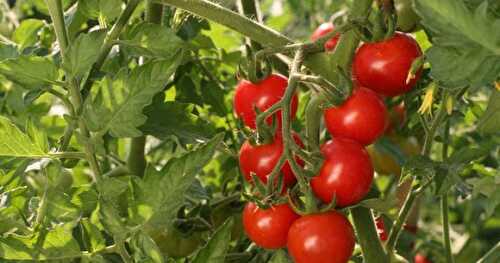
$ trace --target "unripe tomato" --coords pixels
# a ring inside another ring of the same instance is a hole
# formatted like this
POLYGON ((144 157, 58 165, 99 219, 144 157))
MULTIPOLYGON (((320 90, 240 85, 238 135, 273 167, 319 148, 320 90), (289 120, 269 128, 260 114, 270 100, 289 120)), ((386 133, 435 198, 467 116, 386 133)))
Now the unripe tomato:
MULTIPOLYGON (((372 160, 372 163, 376 172, 381 175, 392 175, 399 176, 401 172, 401 166, 398 161, 393 154, 377 149, 376 145, 372 145, 366 148, 372 160)), ((407 138, 398 136, 391 136, 387 137, 394 145, 398 146, 402 153, 406 156, 414 156, 419 154, 421 150, 420 146, 416 138, 412 137, 407 138)))
MULTIPOLYGON (((248 141, 245 142, 240 149, 239 158, 240 168, 245 178, 248 182, 252 182, 252 173, 256 175, 265 185, 268 181, 268 177, 278 162, 283 152, 283 142, 281 134, 277 134, 272 142, 268 144, 258 145, 253 145, 248 141)), ((281 173, 284 178, 284 186, 291 186, 297 181, 287 160, 281 169, 281 173)), ((303 145, 298 136, 294 134, 295 143, 302 147, 303 145)), ((297 159, 298 165, 304 165, 303 160, 297 159)), ((278 181, 278 175, 274 180, 278 181)))
MULTIPOLYGON (((256 115, 255 108, 258 108, 262 113, 276 103, 280 101, 283 96, 288 85, 288 80, 283 76, 276 74, 272 74, 259 83, 255 84, 245 80, 240 81, 236 89, 234 97, 234 110, 236 117, 242 119, 245 125, 253 129, 256 129, 256 115)), ((298 99, 296 95, 292 98, 291 113, 294 118, 298 105, 298 99)), ((281 121, 281 111, 277 111, 277 117, 280 124, 281 121)), ((265 121, 269 124, 272 124, 272 115, 265 121)))
POLYGON ((197 250, 198 247, 202 244, 203 240, 200 232, 196 232, 188 236, 184 236, 178 231, 173 227, 166 229, 159 229, 149 230, 148 232, 153 239, 157 245, 160 251, 165 255, 169 257, 176 258, 180 258, 185 257, 190 255, 197 250))
POLYGON ((339 138, 334 138, 323 145, 321 149, 323 155, 325 159, 318 175, 311 180, 311 186, 313 191, 317 197, 326 203, 330 203, 335 195, 337 206, 343 207, 356 204, 369 192, 373 179, 373 168, 368 154, 361 144, 351 140, 339 138))
POLYGON ((288 250, 295 263, 344 263, 348 262, 353 252, 355 243, 355 238, 353 229, 350 223, 345 216, 335 211, 319 214, 313 214, 304 216, 294 222, 289 231, 287 244, 288 250))
POLYGON ((417 71, 416 76, 407 83, 406 82, 409 71, 414 60, 422 55, 422 52, 416 41, 410 36, 397 32, 390 38, 381 42, 371 43, 364 43, 358 50, 353 61, 353 74, 357 81, 360 85, 373 90, 380 94, 388 96, 395 96, 403 94, 411 90, 420 77, 421 70, 417 71))
POLYGON ((417 253, 414 258, 414 262, 417 263, 431 263, 433 262, 428 259, 423 255, 419 253, 417 253))
POLYGON ((361 87, 355 89, 350 97, 340 106, 327 109, 324 113, 326 127, 333 137, 349 138, 365 145, 371 144, 383 134, 387 126, 388 120, 388 115, 386 107, 382 99, 374 91, 361 87))
POLYGON ((288 233, 292 223, 300 217, 286 204, 275 205, 267 209, 262 209, 250 202, 245 207, 243 213, 243 223, 245 232, 249 238, 259 246, 268 249, 278 249, 286 246, 288 233))
POLYGON ((394 3, 397 15, 397 26, 398 30, 405 32, 411 32, 415 31, 418 27, 419 19, 418 15, 413 11, 411 0, 394 0, 394 3))
MULTIPOLYGON (((329 22, 327 22, 322 24, 315 30, 311 36, 311 41, 315 41, 329 33, 333 31, 334 27, 333 23, 329 22)), ((334 50, 341 35, 337 34, 325 43, 325 47, 326 51, 330 51, 334 50)))

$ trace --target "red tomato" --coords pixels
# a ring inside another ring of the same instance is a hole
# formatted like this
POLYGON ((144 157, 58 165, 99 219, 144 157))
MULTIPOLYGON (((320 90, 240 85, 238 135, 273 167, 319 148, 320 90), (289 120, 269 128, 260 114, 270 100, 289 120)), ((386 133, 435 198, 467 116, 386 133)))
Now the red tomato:
POLYGON ((405 124, 407 116, 404 102, 392 107, 389 112, 389 122, 385 132, 387 134, 389 134, 393 132, 395 128, 401 128, 405 124))
POLYGON ((356 88, 353 92, 352 96, 346 100, 343 104, 338 107, 334 107, 327 109, 324 113, 326 127, 333 137, 350 138, 362 144, 367 145, 372 143, 384 133, 388 122, 388 115, 387 110, 383 101, 376 93, 371 90, 364 88, 356 88))
POLYGON ((248 203, 245 207, 243 213, 243 223, 245 231, 249 238, 259 246, 268 249, 278 249, 286 246, 288 232, 293 222, 300 217, 286 204, 275 205, 268 209, 264 210, 259 208, 253 203, 248 203))
POLYGON ((327 142, 322 146, 321 150, 325 160, 318 175, 311 180, 311 187, 316 196, 326 203, 330 203, 335 195, 337 206, 343 207, 356 204, 369 192, 372 183, 374 171, 367 151, 357 142, 347 139, 336 138, 327 142))
MULTIPOLYGON (((311 41, 315 41, 329 33, 333 31, 334 27, 333 23, 329 22, 321 24, 316 30, 315 30, 311 36, 311 41)), ((337 34, 336 35, 325 43, 325 47, 326 51, 330 51, 334 50, 341 35, 337 34)))
POLYGON ((287 246, 290 254, 296 263, 347 263, 353 253, 355 242, 355 238, 353 229, 350 223, 345 216, 335 211, 331 211, 323 214, 313 214, 302 217, 294 222, 289 231, 287 246))
MULTIPOLYGON (((234 97, 234 111, 236 116, 242 119, 245 124, 252 129, 256 129, 256 116, 255 107, 259 109, 262 112, 266 110, 276 103, 280 101, 283 96, 288 85, 288 80, 283 76, 276 74, 272 74, 257 84, 251 83, 250 81, 244 80, 240 81, 236 89, 234 97)), ((298 99, 295 95, 292 100, 291 110, 292 116, 295 116, 298 105, 298 99)), ((277 112, 278 121, 281 122, 281 111, 277 112)), ((268 124, 272 124, 272 115, 266 120, 268 124)))
POLYGON ((385 228, 385 224, 382 217, 377 217, 375 221, 376 225, 376 229, 381 241, 385 241, 388 239, 388 235, 385 228))
MULTIPOLYGON (((283 150, 283 143, 281 135, 279 133, 271 143, 262 145, 253 145, 248 141, 245 142, 240 149, 239 156, 239 161, 241 170, 246 180, 251 182, 252 178, 251 174, 253 173, 265 184, 268 182, 268 177, 281 157, 283 150)), ((296 181, 295 175, 294 175, 288 162, 286 162, 280 170, 284 177, 284 186, 292 186, 296 181)), ((298 136, 294 134, 294 138, 297 145, 303 147, 303 144, 298 136)), ((303 161, 297 158, 298 165, 304 165, 303 161)), ((276 176, 276 181, 279 179, 276 176)))
POLYGON ((433 262, 428 259, 423 255, 418 253, 418 254, 415 255, 414 260, 415 263, 431 263, 433 262))
POLYGON ((408 83, 406 83, 407 76, 414 60, 422 55, 422 52, 416 41, 411 37, 405 34, 397 32, 392 38, 376 43, 365 43, 358 49, 353 62, 353 74, 359 84, 387 96, 395 96, 403 94, 411 90, 421 75, 421 70, 418 71, 415 78, 408 83))

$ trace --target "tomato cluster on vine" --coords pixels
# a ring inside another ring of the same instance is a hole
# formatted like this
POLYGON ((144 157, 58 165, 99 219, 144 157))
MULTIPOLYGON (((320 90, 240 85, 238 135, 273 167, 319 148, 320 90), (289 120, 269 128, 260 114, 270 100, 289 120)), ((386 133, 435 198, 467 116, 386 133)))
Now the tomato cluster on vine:
MULTIPOLYGON (((246 234, 257 245, 266 249, 277 249, 286 247, 294 262, 347 262, 354 251, 355 237, 352 225, 343 213, 330 208, 340 209, 355 205, 362 201, 371 189, 374 176, 374 169, 371 158, 365 147, 375 142, 378 138, 394 129, 393 118, 400 118, 400 123, 405 122, 404 105, 399 105, 392 111, 394 116, 390 115, 383 100, 387 97, 399 96, 408 92, 414 87, 420 76, 421 69, 412 69, 414 61, 423 54, 414 39, 404 33, 396 32, 393 36, 379 42, 363 43, 358 49, 353 60, 352 70, 354 86, 350 96, 341 104, 325 109, 323 113, 325 126, 330 136, 319 148, 322 162, 314 177, 304 179, 316 204, 321 203, 328 208, 305 212, 297 207, 290 193, 291 189, 299 189, 303 192, 303 184, 296 188, 297 177, 289 162, 294 160, 300 169, 304 167, 306 161, 294 155, 291 159, 282 159, 284 152, 283 117, 293 119, 297 111, 298 103, 297 94, 292 97, 290 108, 290 116, 282 116, 281 105, 271 112, 271 108, 282 102, 288 87, 288 80, 283 75, 272 74, 255 83, 242 79, 236 88, 234 99, 234 113, 250 129, 258 132, 259 125, 257 116, 266 112, 264 124, 274 128, 274 135, 262 141, 249 139, 241 147, 239 154, 240 168, 245 180, 251 185, 282 185, 283 189, 278 189, 278 196, 287 198, 269 198, 262 193, 253 194, 255 199, 267 199, 256 202, 252 201, 248 202, 243 213, 243 223, 246 234), (288 198, 289 202, 282 202, 288 198)), ((310 36, 313 42, 334 31, 333 23, 324 23, 310 36)), ((337 34, 325 42, 324 51, 334 51, 341 35, 337 34)), ((291 132, 291 139, 297 148, 306 148, 297 134, 291 132)), ((383 228, 383 222, 379 221, 376 226, 383 228)), ((388 235, 384 232, 381 237, 384 241, 388 235)))

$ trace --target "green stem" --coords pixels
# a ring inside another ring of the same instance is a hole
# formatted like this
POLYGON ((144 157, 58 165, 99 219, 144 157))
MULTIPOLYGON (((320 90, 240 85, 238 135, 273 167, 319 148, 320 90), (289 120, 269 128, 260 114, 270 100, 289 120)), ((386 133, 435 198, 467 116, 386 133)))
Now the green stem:
POLYGON ((49 153, 50 157, 57 158, 76 159, 86 159, 86 154, 82 152, 57 152, 53 153, 49 153))
POLYGON ((141 137, 132 138, 130 148, 128 160, 128 166, 131 173, 139 177, 143 177, 146 166, 145 152, 146 136, 139 136, 141 137))
POLYGON ((384 250, 377 233, 374 222, 372 213, 369 209, 359 206, 354 208, 350 209, 351 214, 354 220, 353 221, 354 225, 363 254, 363 258, 365 263, 384 263, 389 262, 388 258, 384 250))
MULTIPOLYGON (((403 226, 406 221, 410 211, 416 198, 422 193, 425 188, 426 187, 422 186, 419 191, 418 185, 412 185, 406 199, 390 232, 386 245, 386 251, 391 254, 395 247, 401 231, 403 226)), ((449 95, 446 91, 443 96, 439 111, 429 128, 429 130, 425 137, 424 144, 422 151, 422 155, 427 157, 429 156, 437 129, 442 123, 444 118, 446 117, 446 102, 449 95)), ((410 182, 413 183, 413 178, 410 182)))
POLYGON ((478 262, 479 263, 492 263, 499 262, 500 260, 500 242, 498 242, 495 246, 482 257, 478 262))
MULTIPOLYGON (((453 255, 451 250, 451 246, 449 216, 449 212, 448 197, 447 192, 441 196, 441 212, 443 232, 443 241, 445 249, 446 257, 446 263, 454 263, 453 255)), ((448 157, 449 140, 450 134, 450 120, 448 119, 445 124, 443 138, 442 158, 444 162, 448 157)))
POLYGON ((305 114, 306 138, 307 142, 308 150, 312 152, 320 152, 319 142, 320 144, 320 129, 321 119, 323 115, 323 110, 321 106, 324 101, 323 97, 319 96, 313 93, 311 95, 312 97, 308 104, 306 108, 305 114))
POLYGON ((123 241, 119 241, 121 242, 117 242, 116 246, 117 245, 116 249, 118 253, 121 257, 124 262, 127 263, 131 263, 135 262, 133 260, 126 249, 125 244, 123 241))

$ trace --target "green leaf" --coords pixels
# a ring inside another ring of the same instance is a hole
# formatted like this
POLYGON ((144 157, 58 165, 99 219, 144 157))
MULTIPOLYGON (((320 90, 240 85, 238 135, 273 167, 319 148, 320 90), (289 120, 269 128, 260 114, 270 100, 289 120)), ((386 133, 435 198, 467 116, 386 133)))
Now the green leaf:
POLYGON ((29 137, 24 133, 8 119, 0 115, 0 156, 24 157, 27 158, 41 158, 49 156, 40 145, 29 137))
POLYGON ((148 224, 152 226, 168 226, 176 215, 178 210, 183 204, 185 199, 185 195, 193 183, 196 176, 201 170, 212 158, 223 137, 220 133, 207 143, 199 147, 195 150, 189 152, 178 158, 171 159, 161 171, 157 171, 151 167, 147 169, 146 174, 143 180, 136 178, 134 188, 135 200, 131 211, 133 220, 138 224, 148 224))
POLYGON ((433 45, 428 51, 426 55, 431 65, 431 74, 444 85, 450 88, 455 88, 467 85, 478 86, 493 82, 500 75, 500 32, 498 28, 500 24, 500 19, 493 17, 487 13, 488 5, 487 0, 473 11, 469 10, 462 1, 452 0, 414 0, 415 10, 422 19, 422 24, 432 33, 433 45))
POLYGON ((272 257, 269 262, 270 263, 290 263, 291 261, 284 250, 277 250, 272 257))
POLYGON ((133 253, 134 262, 141 262, 162 263, 164 262, 162 253, 151 237, 148 236, 142 233, 137 233, 132 239, 130 243, 133 253))
POLYGON ((106 35, 106 31, 94 31, 87 34, 84 33, 79 35, 75 41, 70 45, 66 54, 66 59, 64 64, 63 62, 63 67, 71 76, 79 78, 83 77, 88 71, 95 62, 99 54, 100 48, 103 42, 106 35))
POLYGON ((103 21, 107 23, 111 22, 114 19, 120 15, 122 3, 120 0, 81 0, 77 2, 79 11, 83 13, 87 17, 91 19, 95 19, 103 21))
POLYGON ((104 230, 112 235, 116 242, 117 241, 124 240, 126 236, 129 231, 121 217, 119 213, 117 208, 109 201, 102 198, 99 203, 99 220, 104 227, 104 230))
POLYGON ((192 262, 195 263, 214 263, 225 262, 224 259, 227 252, 229 248, 229 244, 231 240, 231 230, 234 223, 232 218, 230 218, 220 227, 210 239, 206 245, 197 253, 192 262))
POLYGON ((500 134, 500 91, 496 90, 493 90, 492 94, 489 101, 488 106, 485 112, 479 121, 478 126, 479 131, 485 134, 500 134))
POLYGON ((145 134, 152 135, 161 139, 165 139, 173 135, 185 140, 191 143, 200 140, 205 140, 215 135, 215 128, 213 124, 192 113, 195 105, 176 102, 162 102, 160 101, 153 104, 145 109, 144 113, 147 117, 146 123, 139 128, 145 134))
POLYGON ((118 41, 118 43, 133 55, 138 56, 143 56, 169 59, 177 55, 186 44, 184 41, 179 38, 173 30, 167 27, 151 23, 140 23, 133 27, 125 34, 124 38, 118 41))
POLYGON ((0 74, 4 75, 8 79, 26 88, 38 88, 41 86, 48 86, 53 84, 58 78, 58 69, 50 59, 44 57, 30 56, 21 56, 17 58, 7 59, 0 62, 0 74))
POLYGON ((97 95, 92 102, 85 105, 85 119, 91 131, 98 132, 103 134, 108 131, 115 137, 136 137, 142 134, 137 128, 145 123, 147 118, 142 112, 145 106, 150 104, 154 95, 161 91, 167 83, 183 57, 179 55, 175 60, 169 61, 164 60, 145 64, 134 69, 130 73, 122 70, 114 80, 107 77, 102 81, 100 89, 97 95))
POLYGON ((2 42, 0 42, 0 61, 4 60, 5 59, 10 59, 15 58, 19 55, 15 46, 6 44, 2 42))
POLYGON ((27 47, 33 46, 37 43, 38 39, 38 33, 41 28, 45 25, 44 21, 36 19, 27 19, 22 21, 20 25, 16 29, 13 34, 12 38, 14 42, 16 42, 21 50, 27 47))
POLYGON ((82 229, 83 240, 88 251, 91 252, 102 249, 106 247, 106 242, 104 238, 98 228, 93 224, 92 224, 88 218, 83 218, 80 222, 82 229))
POLYGON ((436 175, 436 164, 431 160, 427 157, 420 155, 416 156, 411 156, 402 168, 401 176, 399 180, 399 184, 403 183, 410 178, 416 178, 421 181, 429 180, 436 175))

